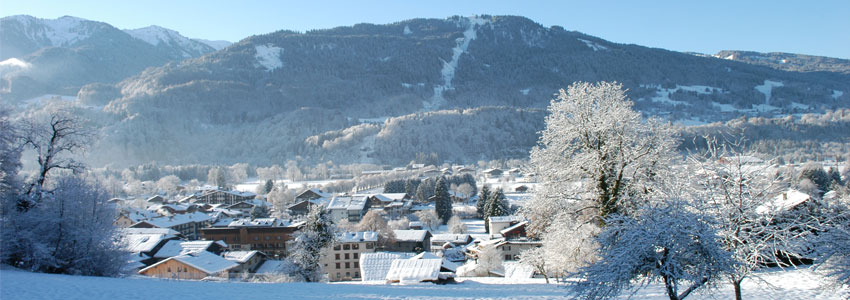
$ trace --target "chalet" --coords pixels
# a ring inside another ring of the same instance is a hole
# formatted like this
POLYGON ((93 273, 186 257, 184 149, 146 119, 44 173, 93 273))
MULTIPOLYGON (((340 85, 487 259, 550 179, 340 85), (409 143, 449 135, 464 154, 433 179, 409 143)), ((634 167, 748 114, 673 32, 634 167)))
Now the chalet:
POLYGON ((480 242, 475 246, 467 249, 474 258, 484 249, 488 247, 496 247, 501 253, 505 261, 509 261, 518 260, 519 256, 523 251, 539 247, 542 247, 542 241, 525 238, 508 240, 502 238, 498 239, 494 239, 480 242))
POLYGON ((238 266, 230 270, 231 273, 252 273, 256 271, 265 259, 265 255, 261 252, 253 250, 255 251, 230 251, 222 253, 222 257, 230 261, 234 262, 238 264, 238 266))
POLYGON ((295 202, 299 202, 309 200, 314 200, 318 199, 323 198, 329 199, 332 195, 327 193, 325 193, 318 189, 312 188, 314 189, 310 189, 306 190, 295 197, 295 202))
POLYGON ((336 196, 328 203, 327 210, 334 223, 338 223, 342 220, 346 220, 353 223, 359 222, 368 210, 370 201, 368 201, 366 196, 358 195, 353 196, 336 196))
POLYGON ((499 231, 499 233, 507 240, 526 238, 527 236, 526 229, 528 222, 524 221, 499 231))
POLYGON ((460 167, 454 172, 459 175, 470 174, 474 174, 475 170, 473 168, 465 167, 460 167))
POLYGON ((256 250, 264 253, 266 256, 280 258, 286 256, 286 243, 294 238, 295 233, 303 223, 291 224, 278 219, 270 218, 262 218, 264 219, 246 220, 237 220, 232 222, 226 227, 219 227, 205 228, 201 229, 201 235, 204 240, 209 240, 222 241, 227 244, 227 248, 231 251, 246 250, 256 250))
POLYGON ((495 234, 506 228, 510 227, 524 221, 523 217, 517 216, 494 216, 489 218, 489 234, 495 234))
POLYGON ((289 214, 295 216, 302 215, 306 215, 310 211, 311 207, 316 206, 322 206, 327 202, 324 202, 325 198, 319 198, 312 200, 304 200, 296 203, 287 207, 289 214))
POLYGON ((373 253, 362 253, 360 256, 360 273, 363 281, 386 281, 386 277, 388 273, 393 261, 399 259, 409 259, 415 255, 411 253, 393 252, 377 252, 373 253))
POLYGON ((227 245, 222 242, 206 241, 190 241, 170 240, 164 244, 152 257, 158 261, 161 260, 191 252, 197 252, 204 251, 219 255, 226 249, 227 245))
POLYGON ((120 214, 113 223, 114 226, 124 228, 130 227, 133 224, 137 222, 135 221, 134 221, 127 216, 123 214, 120 214))
POLYGON ((456 246, 462 246, 467 245, 473 242, 473 238, 468 234, 452 234, 449 233, 445 234, 435 234, 431 237, 430 242, 430 252, 439 252, 443 250, 448 243, 452 246, 449 248, 456 246))
POLYGON ((252 200, 256 198, 256 194, 248 192, 234 191, 228 191, 216 189, 214 190, 208 190, 197 193, 190 198, 195 201, 193 203, 204 204, 217 204, 232 205, 240 202, 252 200))
POLYGON ((359 263, 361 254, 375 252, 378 236, 377 232, 369 231, 364 232, 348 232, 337 234, 336 240, 335 244, 325 250, 323 257, 325 268, 328 273, 330 281, 340 281, 361 280, 359 263))
POLYGON ((430 165, 423 170, 422 171, 422 176, 427 177, 433 177, 442 175, 442 172, 438 169, 435 167, 431 165, 430 165))
POLYGON ((131 254, 130 260, 134 262, 138 266, 146 266, 156 262, 153 256, 170 241, 179 239, 179 233, 171 229, 151 228, 125 228, 120 230, 123 245, 125 250, 131 254))
POLYGON ((262 207, 270 207, 271 205, 267 202, 263 200, 257 199, 248 200, 239 202, 225 207, 226 210, 233 211, 237 211, 244 215, 248 215, 254 208, 259 206, 262 207))
POLYGON ((522 174, 521 170, 517 168, 513 168, 513 169, 508 170, 508 175, 512 176, 513 177, 521 177, 522 175, 522 174))
POLYGON ((169 258, 142 269, 138 273, 142 275, 161 278, 178 279, 192 279, 197 280, 209 277, 213 277, 230 278, 229 270, 239 267, 238 264, 214 254, 204 251, 183 254, 169 258))
POLYGON ((492 168, 494 169, 488 169, 483 171, 484 174, 486 178, 498 178, 502 176, 503 172, 503 171, 497 168, 492 168))
POLYGON ((371 208, 383 208, 390 205, 395 202, 403 202, 411 198, 405 193, 382 193, 380 194, 374 194, 367 196, 367 199, 371 208))
POLYGON ((189 240, 197 240, 200 236, 200 229, 209 226, 213 220, 211 216, 198 212, 181 214, 170 216, 166 216, 154 218, 136 223, 131 226, 131 228, 169 228, 177 231, 189 240))
POLYGON ((430 241, 432 234, 426 230, 394 230, 395 240, 396 242, 389 245, 388 244, 387 251, 400 252, 412 252, 417 253, 430 250, 430 241))

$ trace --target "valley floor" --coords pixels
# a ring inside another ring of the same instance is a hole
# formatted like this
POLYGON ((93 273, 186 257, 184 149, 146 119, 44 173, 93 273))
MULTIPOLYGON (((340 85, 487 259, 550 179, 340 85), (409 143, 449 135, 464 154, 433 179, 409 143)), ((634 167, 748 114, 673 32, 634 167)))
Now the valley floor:
MULTIPOLYGON (((107 278, 31 273, 4 267, 0 271, 0 299, 57 299, 124 300, 181 299, 185 300, 238 299, 452 299, 457 298, 474 299, 569 299, 568 290, 556 284, 543 284, 542 280, 532 279, 519 284, 506 282, 500 278, 460 278, 461 283, 452 285, 435 285, 431 284, 399 285, 339 283, 335 284, 299 283, 245 283, 159 280, 146 278, 107 278)), ((778 270, 765 272, 762 277, 768 283, 753 281, 745 282, 744 299, 848 299, 850 293, 848 289, 829 289, 823 287, 824 278, 805 268, 793 270, 778 270)), ((633 299, 666 299, 661 285, 655 284, 635 292, 633 299)), ((709 295, 705 293, 693 295, 687 299, 729 299, 732 295, 731 286, 723 285, 709 295)), ((625 299, 629 294, 623 294, 620 298, 625 299)))

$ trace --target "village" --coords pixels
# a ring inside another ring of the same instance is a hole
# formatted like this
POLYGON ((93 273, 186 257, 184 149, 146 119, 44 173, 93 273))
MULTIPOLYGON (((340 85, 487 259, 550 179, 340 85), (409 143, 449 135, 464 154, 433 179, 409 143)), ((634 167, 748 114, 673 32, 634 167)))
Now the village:
MULTIPOLYGON (((451 190, 454 214, 461 224, 442 224, 430 216, 435 208, 434 200, 422 201, 407 193, 383 193, 384 187, 353 193, 325 193, 319 187, 304 188, 281 215, 265 197, 248 191, 228 190, 208 185, 197 191, 189 191, 173 197, 154 195, 144 198, 145 208, 140 210, 131 199, 111 199, 120 212, 114 224, 120 227, 126 250, 132 253, 125 271, 141 275, 168 279, 272 281, 284 270, 289 246, 304 224, 303 217, 314 206, 326 211, 337 228, 335 242, 323 250, 322 265, 328 281, 360 281, 376 283, 411 282, 452 283, 457 276, 490 276, 522 279, 535 276, 533 267, 518 263, 520 252, 543 246, 541 241, 526 234, 527 220, 513 213, 531 197, 535 186, 534 174, 524 173, 518 169, 502 170, 495 168, 477 171, 474 167, 452 166, 443 169, 417 164, 406 168, 419 171, 419 180, 454 175, 473 175, 478 186, 488 185, 494 194, 496 188, 509 205, 507 210, 488 217, 486 224, 476 210, 476 204, 480 199, 478 190, 467 195, 451 190), (389 237, 377 227, 375 231, 355 231, 368 215, 380 216, 384 225, 391 224, 389 237), (478 263, 483 253, 489 256, 486 263, 478 263)), ((249 189, 253 184, 243 184, 238 188, 249 189)), ((364 172, 363 177, 377 172, 364 172)))

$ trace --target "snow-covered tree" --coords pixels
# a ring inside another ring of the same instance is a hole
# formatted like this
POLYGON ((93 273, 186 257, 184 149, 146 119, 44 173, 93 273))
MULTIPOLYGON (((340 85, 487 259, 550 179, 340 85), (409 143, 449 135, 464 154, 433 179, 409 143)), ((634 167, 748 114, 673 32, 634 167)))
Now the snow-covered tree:
POLYGON ((383 247, 387 246, 395 242, 395 236, 393 230, 389 227, 388 223, 384 217, 385 213, 380 210, 369 210, 357 225, 356 228, 357 231, 372 231, 377 232, 379 237, 378 244, 383 247))
POLYGON ((596 237, 599 244, 599 259, 587 266, 580 269, 576 275, 584 280, 573 283, 573 291, 578 297, 588 299, 609 299, 617 297, 621 292, 636 285, 642 286, 654 282, 662 282, 670 300, 684 299, 695 290, 718 281, 734 264, 728 252, 724 251, 718 236, 711 225, 714 221, 705 215, 690 212, 685 202, 674 200, 638 209, 629 216, 615 214, 607 215, 604 230, 596 237))
POLYGON ((536 247, 521 252, 519 256, 519 263, 532 267, 539 274, 543 275, 547 284, 549 283, 549 273, 551 272, 547 263, 547 258, 545 254, 545 250, 541 247, 536 247))
POLYGON ((598 224, 591 222, 576 222, 568 213, 564 213, 562 217, 556 217, 550 226, 541 237, 543 240, 543 252, 544 258, 547 262, 547 267, 556 278, 562 278, 577 271, 580 267, 585 266, 597 260, 598 256, 596 252, 599 246, 596 240, 596 236, 600 231, 598 224))
POLYGON ((475 187, 468 183, 462 183, 457 187, 456 192, 461 194, 464 197, 465 203, 468 203, 469 198, 471 198, 475 193, 475 187))
POLYGON ((489 196, 486 204, 484 210, 485 230, 489 232, 489 218, 499 216, 505 216, 510 214, 509 204, 501 188, 500 188, 495 191, 489 196))
POLYGON ((67 112, 60 111, 50 114, 50 120, 42 120, 34 119, 25 121, 22 127, 20 137, 25 147, 34 150, 37 157, 37 173, 27 192, 29 200, 20 202, 21 208, 26 209, 40 202, 50 174, 52 170, 69 170, 76 174, 85 169, 84 165, 71 156, 85 150, 91 143, 93 133, 83 125, 83 120, 67 112))
POLYGON ((270 211, 268 207, 263 205, 257 205, 252 208, 249 215, 254 219, 259 218, 264 218, 269 217, 270 213, 270 211))
POLYGON ((157 190, 167 193, 168 195, 172 195, 177 192, 177 188, 180 183, 180 179, 174 175, 169 175, 159 179, 156 183, 157 190))
POLYGON ((236 163, 229 167, 227 171, 227 175, 230 181, 234 184, 240 183, 246 180, 248 176, 247 171, 249 166, 245 163, 236 163))
POLYGON ((476 211, 478 215, 479 216, 483 218, 485 210, 485 207, 488 202, 488 199, 490 195, 490 190, 488 185, 484 185, 479 192, 479 196, 477 201, 476 204, 476 211))
POLYGON ((440 224, 440 219, 434 210, 424 210, 414 213, 421 223, 429 228, 432 232, 436 226, 437 228, 440 224))
POLYGON ((694 203, 703 213, 713 216, 718 222, 714 223, 724 249, 729 252, 737 263, 728 274, 729 282, 733 285, 736 299, 742 299, 742 281, 753 275, 755 270, 764 267, 764 263, 783 261, 784 257, 777 257, 777 252, 786 255, 799 255, 790 245, 801 244, 805 235, 796 229, 805 228, 806 216, 799 216, 793 220, 788 219, 778 220, 783 212, 772 200, 787 186, 786 182, 772 175, 773 166, 767 163, 753 163, 751 158, 759 156, 755 153, 743 153, 736 149, 741 149, 741 142, 731 142, 722 144, 707 138, 706 153, 689 155, 686 167, 677 177, 687 184, 695 195, 691 198, 699 200, 694 203))
POLYGON ((823 271, 838 285, 850 287, 850 196, 845 196, 842 198, 826 202, 823 209, 825 217, 819 220, 818 227, 820 231, 813 244, 819 262, 817 265, 818 270, 823 271))
POLYGON ((502 253, 499 249, 493 245, 489 245, 482 248, 479 252, 476 257, 476 266, 475 271, 478 276, 488 276, 490 271, 503 271, 503 265, 504 259, 502 253))
POLYGON ((543 130, 537 146, 531 152, 531 162, 541 183, 533 200, 524 208, 523 213, 531 222, 529 228, 531 235, 542 234, 558 213, 565 211, 583 215, 580 221, 588 221, 587 217, 601 223, 608 214, 626 213, 629 208, 638 205, 632 201, 633 195, 643 194, 652 189, 656 170, 666 167, 672 155, 676 141, 672 127, 658 119, 652 118, 643 121, 640 114, 632 109, 632 103, 626 96, 621 84, 605 82, 596 83, 576 82, 566 90, 561 89, 557 98, 551 101, 543 130))
MULTIPOLYGON (((18 177, 18 172, 21 166, 20 156, 21 154, 21 149, 16 142, 17 129, 13 124, 9 118, 9 113, 7 110, 0 108, 0 201, 12 203, 16 205, 20 186, 20 181, 18 177)), ((0 213, 13 208, 4 206, 0 208, 0 213)))
POLYGON ((216 186, 220 188, 227 188, 228 183, 226 179, 227 175, 225 170, 220 167, 209 168, 207 179, 208 184, 216 186))
POLYGON ((290 255, 287 259, 298 266, 297 275, 307 282, 318 282, 322 280, 324 274, 321 261, 322 249, 333 244, 335 237, 335 232, 333 224, 327 213, 320 206, 311 206, 310 210, 305 219, 305 223, 300 232, 296 237, 290 250, 290 255))
POLYGON ((449 187, 445 178, 446 177, 440 177, 437 182, 434 193, 435 199, 435 210, 440 219, 442 224, 446 224, 452 215, 452 202, 451 197, 449 193, 449 187))
POLYGON ((450 218, 447 224, 448 224, 448 228, 451 233, 456 234, 462 234, 467 233, 467 227, 462 221, 459 216, 455 215, 450 218))
POLYGON ((92 275, 101 276, 116 276, 125 262, 126 254, 119 243, 116 229, 112 224, 116 216, 116 209, 107 202, 109 195, 102 189, 78 177, 64 177, 57 179, 53 189, 45 191, 40 203, 27 210, 4 210, 9 206, 4 203, 2 239, 0 246, 0 256, 3 262, 17 267, 41 272, 92 275))
POLYGON ((402 217, 396 220, 392 220, 388 222, 388 226, 393 230, 405 230, 409 229, 409 225, 410 221, 407 217, 402 217))

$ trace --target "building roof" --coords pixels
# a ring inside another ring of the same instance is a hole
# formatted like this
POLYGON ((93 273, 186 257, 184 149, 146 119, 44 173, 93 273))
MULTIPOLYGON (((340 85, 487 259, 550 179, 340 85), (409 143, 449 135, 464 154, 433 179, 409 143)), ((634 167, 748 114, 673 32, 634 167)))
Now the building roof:
POLYGON ((521 217, 519 216, 515 216, 511 215, 513 216, 493 216, 489 217, 490 219, 489 218, 490 223, 515 222, 520 222, 525 220, 521 217))
POLYGON ((367 204, 366 197, 362 196, 336 196, 328 203, 327 210, 363 210, 367 204))
POLYGON ((238 266, 238 264, 206 251, 202 251, 198 252, 192 252, 169 258, 152 265, 139 271, 139 273, 143 273, 148 270, 166 262, 171 260, 175 260, 195 268, 209 275, 210 275, 222 272, 238 266))
POLYGON ((790 189, 773 198, 772 201, 768 201, 767 203, 763 204, 756 208, 756 213, 762 214, 782 212, 793 208, 811 199, 811 196, 796 189, 790 189))
POLYGON ((387 275, 391 267, 393 261, 397 259, 409 259, 414 255, 410 253, 394 252, 375 252, 373 253, 360 253, 360 263, 361 277, 363 281, 382 281, 386 280, 387 275))
POLYGON ((509 232, 513 231, 517 229, 527 225, 528 223, 527 221, 523 221, 514 225, 504 229, 499 232, 504 236, 509 232))
POLYGON ((362 232, 345 232, 337 234, 337 243, 346 243, 367 242, 376 242, 378 238, 377 232, 371 231, 366 231, 362 232))
POLYGON ((260 267, 255 270, 255 274, 274 274, 281 273, 284 265, 287 261, 279 260, 265 260, 260 267))
POLYGON ((286 227, 290 225, 289 222, 285 221, 281 219, 273 218, 258 218, 254 219, 239 219, 231 221, 226 227, 286 227))
POLYGON ((126 250, 133 253, 146 252, 150 252, 164 240, 172 239, 177 237, 178 232, 165 228, 124 228, 126 229, 121 229, 123 234, 123 240, 126 246, 126 250))
POLYGON ((157 227, 163 228, 167 228, 189 223, 194 222, 204 222, 212 220, 212 217, 200 212, 192 212, 194 213, 180 214, 169 216, 155 218, 145 221, 146 222, 157 227))
POLYGON ((392 262, 390 269, 387 273, 386 280, 391 281, 397 281, 401 283, 412 283, 431 280, 431 281, 435 281, 439 279, 440 271, 442 264, 442 259, 397 259, 392 262))
POLYGON ((444 233, 442 234, 433 234, 431 238, 432 244, 439 241, 441 245, 446 242, 452 243, 456 245, 463 245, 468 244, 471 240, 470 234, 458 234, 444 233))
POLYGON ((254 256, 259 254, 259 252, 255 250, 250 251, 231 251, 223 252, 222 255, 225 259, 242 264, 243 264, 250 260, 254 256))
POLYGON ((180 255, 193 252, 207 251, 215 242, 213 241, 189 241, 169 240, 155 253, 153 257, 158 258, 166 258, 180 255))
POLYGON ((412 260, 433 259, 437 259, 441 260, 441 266, 442 270, 440 271, 456 272, 458 265, 444 258, 435 255, 429 252, 422 252, 410 258, 412 260))
POLYGON ((394 230, 395 239, 398 241, 407 242, 413 241, 416 242, 421 242, 425 240, 427 236, 428 232, 427 230, 394 230))

